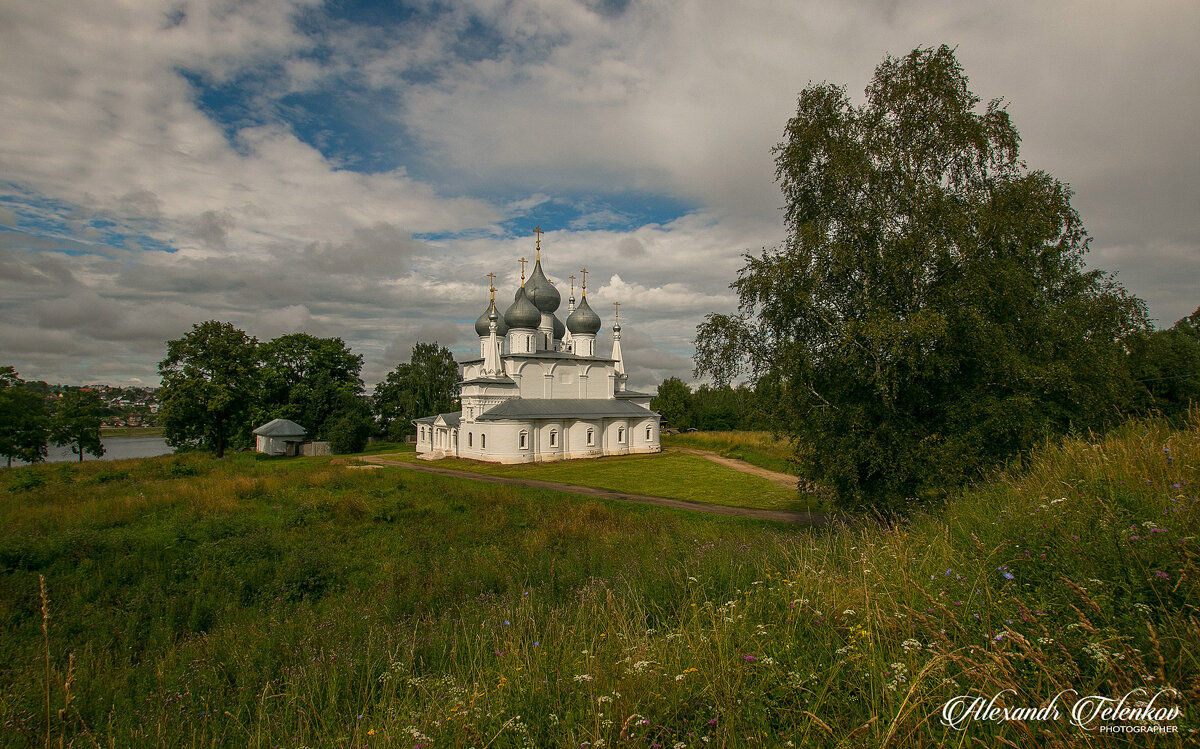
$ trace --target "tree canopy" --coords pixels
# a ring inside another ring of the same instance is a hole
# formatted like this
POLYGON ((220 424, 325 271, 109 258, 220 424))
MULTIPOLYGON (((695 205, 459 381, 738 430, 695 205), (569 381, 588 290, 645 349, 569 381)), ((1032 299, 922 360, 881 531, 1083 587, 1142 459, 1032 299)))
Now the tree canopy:
POLYGON ((319 338, 306 333, 296 333, 281 336, 259 346, 259 354, 262 364, 262 394, 254 421, 265 422, 275 418, 285 418, 299 423, 314 437, 327 438, 331 423, 346 410, 357 410, 354 405, 362 394, 363 385, 359 376, 362 365, 362 356, 351 352, 340 338, 319 338))
POLYGON ((1127 403, 1132 391, 1121 341, 1145 326, 1144 307, 1109 276, 1082 264, 1089 240, 1066 185, 1041 171, 1030 171, 1018 157, 1019 135, 999 99, 982 108, 952 50, 944 46, 884 60, 877 68, 862 105, 852 104, 844 87, 824 83, 807 86, 774 154, 785 203, 787 238, 781 246, 749 256, 733 287, 740 297, 739 315, 710 315, 698 330, 696 368, 720 383, 745 375, 770 381, 777 396, 775 426, 795 436, 812 477, 833 485, 848 504, 895 505, 976 476, 979 470, 1031 447, 1046 434, 1105 425, 1127 403))
POLYGON ((57 445, 70 445, 72 453, 78 456, 80 463, 84 458, 84 453, 100 458, 105 452, 100 436, 102 421, 109 411, 99 394, 93 391, 84 389, 72 389, 64 392, 57 402, 51 421, 51 438, 57 445))
POLYGON ((259 389, 257 341, 229 323, 209 321, 195 324, 190 332, 181 338, 167 342, 167 357, 158 364, 162 387, 159 392, 160 418, 166 440, 173 446, 191 445, 210 450, 220 458, 233 442, 249 439, 251 409, 259 389))
POLYGON ((448 411, 453 407, 458 394, 459 373, 457 365, 450 350, 435 343, 415 343, 409 363, 400 363, 374 391, 374 407, 380 430, 390 438, 399 440, 414 433, 413 419, 448 411))
POLYGON ((0 455, 6 459, 7 465, 11 466, 13 458, 29 463, 40 462, 46 458, 49 433, 49 421, 45 398, 38 392, 26 386, 12 366, 0 367, 0 455))

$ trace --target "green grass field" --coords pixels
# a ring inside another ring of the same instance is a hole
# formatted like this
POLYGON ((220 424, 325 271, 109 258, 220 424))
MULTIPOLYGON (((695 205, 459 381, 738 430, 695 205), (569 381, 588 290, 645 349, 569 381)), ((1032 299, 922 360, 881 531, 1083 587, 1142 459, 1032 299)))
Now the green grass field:
MULTIPOLYGON (((449 458, 432 461, 429 465, 488 474, 566 483, 729 506, 778 510, 801 511, 821 509, 819 504, 808 496, 760 477, 745 474, 697 456, 674 452, 656 454, 613 456, 598 459, 529 464, 503 465, 449 458)), ((386 456, 394 459, 416 462, 415 452, 407 451, 386 456)))
POLYGON ((1132 423, 1106 438, 1051 446, 1032 456, 1028 469, 963 494, 938 511, 890 528, 869 521, 817 530, 633 505, 394 470, 359 470, 324 459, 265 459, 243 453, 221 460, 195 455, 106 463, 46 465, 0 471, 0 744, 17 746, 460 746, 491 747, 916 746, 1181 746, 1194 744, 1200 722, 1198 563, 1200 433, 1194 424, 1183 432, 1155 423, 1132 423), (1178 690, 1177 734, 1101 734, 1060 721, 971 723, 962 732, 940 725, 940 710, 948 698, 1009 690, 1006 705, 1038 705, 1065 689, 1117 697, 1137 688, 1178 690))
POLYGON ((661 441, 664 448, 681 447, 711 451, 726 457, 738 459, 780 473, 798 474, 798 468, 793 459, 791 445, 788 440, 775 437, 768 432, 713 431, 684 433, 676 435, 663 435, 661 441))

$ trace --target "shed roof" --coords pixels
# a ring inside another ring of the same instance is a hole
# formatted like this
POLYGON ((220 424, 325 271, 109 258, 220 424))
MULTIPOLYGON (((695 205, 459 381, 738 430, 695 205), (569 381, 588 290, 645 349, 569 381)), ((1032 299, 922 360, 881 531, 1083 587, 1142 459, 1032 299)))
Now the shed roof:
POLYGON ((280 437, 288 437, 293 436, 302 437, 306 435, 306 430, 296 423, 286 419, 277 418, 253 430, 253 434, 261 436, 280 437))

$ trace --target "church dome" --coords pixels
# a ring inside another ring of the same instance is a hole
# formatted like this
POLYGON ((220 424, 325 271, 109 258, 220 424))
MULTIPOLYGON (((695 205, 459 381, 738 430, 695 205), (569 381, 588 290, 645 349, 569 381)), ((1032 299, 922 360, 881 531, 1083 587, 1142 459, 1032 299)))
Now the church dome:
POLYGON ((555 340, 560 340, 564 337, 566 330, 564 323, 555 315, 552 316, 553 322, 554 332, 553 336, 555 340))
POLYGON ((541 321, 541 314, 537 307, 531 302, 523 287, 517 291, 515 300, 505 313, 504 318, 510 328, 537 329, 541 321))
POLYGON ((541 266, 540 259, 538 259, 529 279, 526 283, 524 288, 531 301, 543 313, 553 314, 561 304, 561 296, 559 292, 544 274, 541 266))
MULTIPOLYGON (((495 310, 494 300, 475 322, 475 330, 480 337, 486 337, 490 335, 489 318, 490 313, 495 310)), ((499 337, 507 334, 508 326, 504 317, 497 315, 496 326, 496 332, 499 337)))
POLYGON ((601 327, 601 320, 587 303, 586 296, 582 296, 579 306, 567 317, 566 325, 572 334, 582 334, 595 335, 601 327))

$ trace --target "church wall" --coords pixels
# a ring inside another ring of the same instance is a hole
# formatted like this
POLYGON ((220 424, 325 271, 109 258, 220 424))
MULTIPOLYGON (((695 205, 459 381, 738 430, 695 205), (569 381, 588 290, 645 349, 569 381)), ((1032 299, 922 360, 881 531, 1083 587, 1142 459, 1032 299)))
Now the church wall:
POLYGON ((567 457, 572 458, 597 457, 603 454, 604 444, 604 433, 602 420, 572 420, 569 424, 568 433, 569 447, 567 451, 567 457), (590 428, 594 433, 593 445, 587 445, 587 432, 590 428))
POLYGON ((606 455, 628 454, 630 433, 627 419, 614 419, 606 421, 605 428, 606 455))

